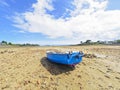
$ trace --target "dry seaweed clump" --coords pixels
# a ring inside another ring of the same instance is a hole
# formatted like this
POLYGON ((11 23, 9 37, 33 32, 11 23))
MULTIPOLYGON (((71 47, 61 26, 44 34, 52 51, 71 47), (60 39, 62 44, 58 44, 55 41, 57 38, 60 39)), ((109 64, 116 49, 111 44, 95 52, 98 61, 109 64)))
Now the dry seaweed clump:
POLYGON ((94 54, 84 54, 84 56, 82 57, 89 58, 96 58, 98 57, 94 54))

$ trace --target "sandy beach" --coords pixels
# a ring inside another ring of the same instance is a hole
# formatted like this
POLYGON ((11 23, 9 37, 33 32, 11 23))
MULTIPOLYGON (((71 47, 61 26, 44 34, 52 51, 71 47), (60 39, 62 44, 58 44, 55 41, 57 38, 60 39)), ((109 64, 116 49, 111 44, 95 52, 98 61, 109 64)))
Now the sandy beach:
POLYGON ((0 90, 120 90, 120 46, 108 46, 100 45, 96 46, 90 45, 92 46, 70 46, 50 47, 0 47, 0 90), (50 49, 55 49, 64 51, 73 50, 82 51, 86 54, 94 55, 97 57, 83 57, 83 61, 75 66, 75 69, 65 65, 61 65, 49 62, 46 57, 46 51, 50 49))

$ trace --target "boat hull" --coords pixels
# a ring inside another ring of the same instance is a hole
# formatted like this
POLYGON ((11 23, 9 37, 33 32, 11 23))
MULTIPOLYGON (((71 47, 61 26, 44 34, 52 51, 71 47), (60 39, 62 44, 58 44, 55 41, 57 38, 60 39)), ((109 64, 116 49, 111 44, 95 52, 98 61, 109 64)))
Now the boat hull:
POLYGON ((47 56, 48 60, 49 60, 56 63, 64 64, 71 65, 75 65, 81 62, 82 60, 82 58, 83 54, 78 52, 74 53, 70 53, 72 54, 67 53, 63 54, 64 53, 47 53, 47 56))

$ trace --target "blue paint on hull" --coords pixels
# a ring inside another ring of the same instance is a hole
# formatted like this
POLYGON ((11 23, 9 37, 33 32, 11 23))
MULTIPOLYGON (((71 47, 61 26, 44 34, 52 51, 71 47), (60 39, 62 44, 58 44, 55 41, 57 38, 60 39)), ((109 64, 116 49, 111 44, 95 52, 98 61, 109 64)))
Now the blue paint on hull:
POLYGON ((83 53, 78 52, 70 53, 72 54, 66 53, 52 53, 51 52, 47 53, 47 55, 48 60, 49 60, 53 62, 62 64, 73 65, 80 63, 82 60, 83 53))

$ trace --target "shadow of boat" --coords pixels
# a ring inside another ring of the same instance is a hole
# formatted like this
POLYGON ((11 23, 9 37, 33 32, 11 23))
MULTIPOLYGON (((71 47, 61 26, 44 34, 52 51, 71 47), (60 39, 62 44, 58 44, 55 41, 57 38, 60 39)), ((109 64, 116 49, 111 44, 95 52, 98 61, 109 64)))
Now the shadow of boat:
POLYGON ((76 69, 68 65, 59 64, 57 63, 51 62, 46 58, 48 57, 43 57, 40 61, 41 63, 46 69, 48 71, 53 75, 58 75, 63 73, 68 74, 69 74, 69 71, 74 71, 72 70, 76 69))

